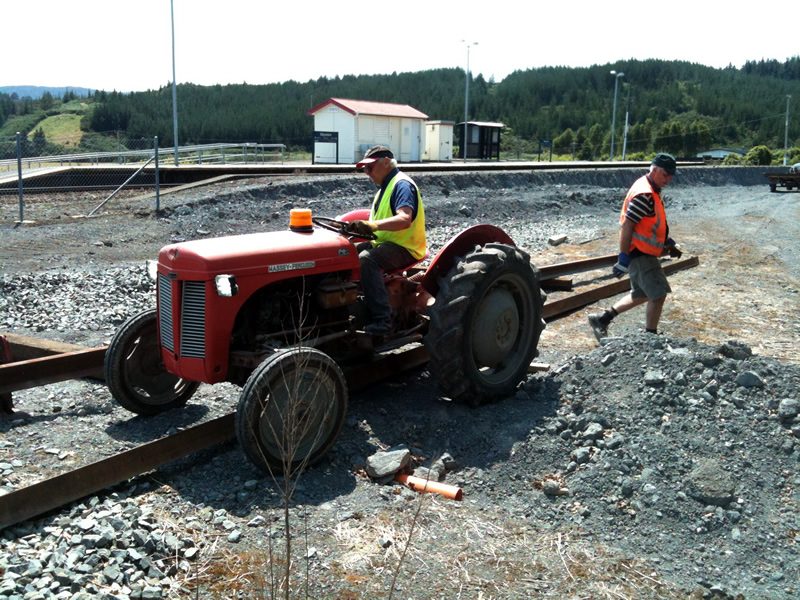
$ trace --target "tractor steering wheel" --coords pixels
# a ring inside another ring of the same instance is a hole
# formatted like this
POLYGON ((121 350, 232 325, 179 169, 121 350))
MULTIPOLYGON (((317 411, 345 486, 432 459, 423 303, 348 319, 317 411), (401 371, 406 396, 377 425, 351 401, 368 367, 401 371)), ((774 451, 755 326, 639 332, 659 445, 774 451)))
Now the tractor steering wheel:
POLYGON ((357 234, 349 230, 350 223, 347 222, 325 217, 312 217, 312 222, 319 227, 338 233, 349 238, 356 238, 369 240, 373 240, 377 239, 374 233, 367 235, 357 234))

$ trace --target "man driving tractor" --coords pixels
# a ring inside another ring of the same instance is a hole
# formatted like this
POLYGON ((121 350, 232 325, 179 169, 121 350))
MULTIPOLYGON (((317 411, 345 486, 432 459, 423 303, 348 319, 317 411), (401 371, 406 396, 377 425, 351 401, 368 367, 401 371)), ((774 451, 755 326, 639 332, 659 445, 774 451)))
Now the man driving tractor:
POLYGON ((350 226, 351 232, 376 239, 358 244, 362 287, 370 319, 364 330, 371 335, 385 335, 391 331, 391 310, 388 294, 383 279, 384 272, 397 270, 411 265, 424 258, 427 253, 424 209, 421 194, 418 187, 410 177, 400 171, 389 147, 378 145, 370 148, 356 165, 356 169, 362 169, 379 189, 376 193, 372 205, 369 220, 355 221, 350 226))

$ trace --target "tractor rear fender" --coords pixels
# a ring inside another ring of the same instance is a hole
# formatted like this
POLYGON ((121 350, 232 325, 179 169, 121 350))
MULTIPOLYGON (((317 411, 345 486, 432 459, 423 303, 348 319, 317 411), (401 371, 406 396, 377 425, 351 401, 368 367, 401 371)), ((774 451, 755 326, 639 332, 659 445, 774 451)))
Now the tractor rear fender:
POLYGON ((439 286, 439 279, 451 269, 458 257, 465 255, 477 246, 481 246, 492 242, 505 244, 516 247, 516 245, 509 235, 495 225, 481 224, 465 229, 450 240, 446 244, 434 257, 420 283, 423 288, 432 296, 436 296, 439 286))

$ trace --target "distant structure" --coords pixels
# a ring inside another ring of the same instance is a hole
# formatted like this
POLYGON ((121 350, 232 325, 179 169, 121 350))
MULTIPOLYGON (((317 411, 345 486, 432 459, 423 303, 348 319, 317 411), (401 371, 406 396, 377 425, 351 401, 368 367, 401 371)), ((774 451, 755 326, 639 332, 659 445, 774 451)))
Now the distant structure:
POLYGON ((424 145, 425 125, 428 115, 410 106, 390 103, 336 98, 330 98, 308 110, 307 114, 314 117, 314 133, 312 162, 316 164, 352 164, 361 159, 368 148, 377 144, 389 146, 399 162, 421 162, 424 145))
POLYGON ((452 160, 453 156, 453 135, 454 121, 430 120, 425 123, 425 149, 423 155, 423 160, 427 161, 442 162, 448 162, 452 160))
POLYGON ((505 124, 497 122, 467 121, 467 135, 466 156, 464 156, 464 122, 458 123, 456 127, 459 143, 459 149, 456 158, 477 159, 500 159, 500 133, 505 124))
POLYGON ((697 153, 695 157, 710 160, 722 160, 731 154, 742 157, 746 154, 746 150, 743 148, 715 148, 702 151, 697 153))

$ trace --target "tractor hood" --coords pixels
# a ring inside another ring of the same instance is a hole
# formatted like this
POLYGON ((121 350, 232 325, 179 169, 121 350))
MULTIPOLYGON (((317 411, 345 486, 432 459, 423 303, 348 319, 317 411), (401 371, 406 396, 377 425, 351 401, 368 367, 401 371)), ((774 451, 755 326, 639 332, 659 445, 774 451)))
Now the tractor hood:
POLYGON ((260 273, 280 273, 290 271, 301 271, 305 274, 357 269, 359 262, 355 247, 344 237, 336 233, 320 229, 307 232, 286 231, 261 233, 197 240, 164 246, 159 253, 159 271, 173 273, 181 279, 206 279, 218 274, 228 274, 242 276, 260 273))

